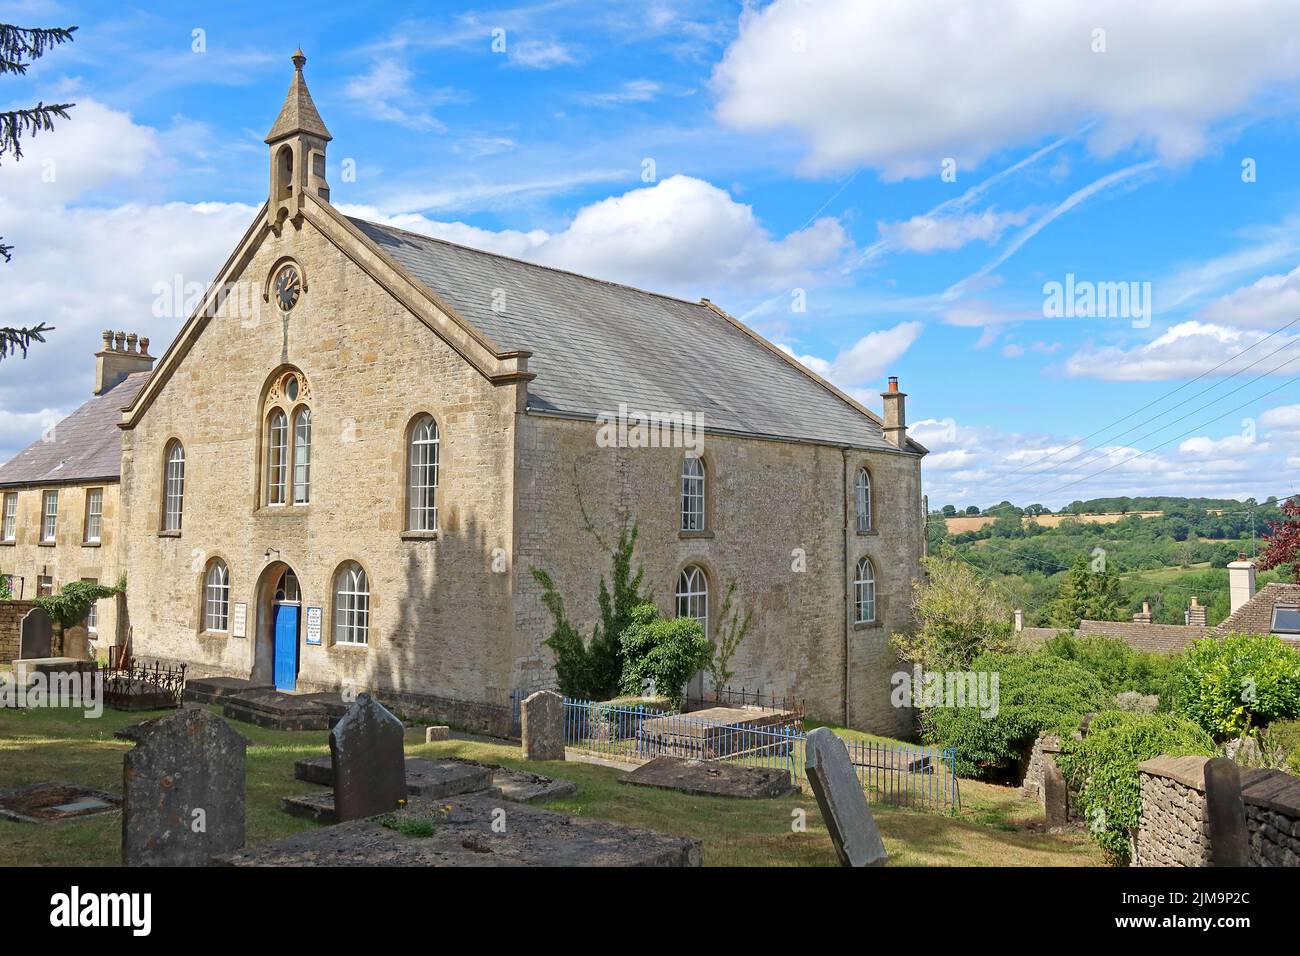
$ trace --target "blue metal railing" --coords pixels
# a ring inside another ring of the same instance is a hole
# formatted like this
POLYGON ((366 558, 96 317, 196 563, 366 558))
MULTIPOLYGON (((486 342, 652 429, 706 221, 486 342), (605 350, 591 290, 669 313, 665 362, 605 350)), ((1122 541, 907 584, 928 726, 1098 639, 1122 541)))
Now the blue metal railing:
MULTIPOLYGON (((648 707, 564 698, 564 729, 566 746, 582 752, 631 763, 642 763, 663 755, 786 769, 796 786, 807 787, 804 765, 805 734, 801 718, 775 710, 756 712, 752 720, 731 723, 648 707)), ((954 770, 955 748, 901 746, 842 736, 851 762, 870 801, 923 809, 946 811, 960 807, 959 784, 954 770)))

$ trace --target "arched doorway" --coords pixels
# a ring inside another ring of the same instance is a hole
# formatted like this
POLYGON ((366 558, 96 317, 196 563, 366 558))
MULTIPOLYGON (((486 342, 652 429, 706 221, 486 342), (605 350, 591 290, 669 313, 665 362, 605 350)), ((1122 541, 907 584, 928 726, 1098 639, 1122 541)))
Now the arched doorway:
POLYGON ((301 593, 296 574, 288 564, 276 561, 263 572, 258 588, 258 608, 257 641, 251 678, 256 683, 273 683, 277 690, 289 692, 295 691, 300 661, 301 593))

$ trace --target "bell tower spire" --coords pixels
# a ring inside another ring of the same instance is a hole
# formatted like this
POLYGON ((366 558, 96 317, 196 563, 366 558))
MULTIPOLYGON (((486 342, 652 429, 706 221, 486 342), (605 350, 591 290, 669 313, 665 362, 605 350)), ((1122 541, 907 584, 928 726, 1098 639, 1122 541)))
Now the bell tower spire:
POLYGON ((326 179, 326 147, 332 137, 325 126, 309 93, 302 71, 307 59, 299 48, 292 56, 294 71, 284 104, 265 141, 270 149, 270 184, 268 217, 272 226, 278 228, 284 219, 296 216, 302 208, 304 191, 326 201, 330 200, 330 191, 326 179))

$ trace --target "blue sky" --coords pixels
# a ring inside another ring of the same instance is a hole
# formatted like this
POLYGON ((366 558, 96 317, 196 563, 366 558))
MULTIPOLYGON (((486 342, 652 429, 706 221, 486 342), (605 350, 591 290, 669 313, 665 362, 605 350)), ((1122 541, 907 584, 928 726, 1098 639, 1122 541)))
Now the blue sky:
POLYGON ((157 283, 209 281, 265 196, 268 131, 287 89, 295 45, 307 52, 306 78, 329 130, 332 201, 349 213, 689 298, 709 297, 874 408, 887 374, 901 376, 915 435, 933 450, 923 469, 932 504, 1063 503, 1103 494, 1285 495, 1300 490, 1300 322, 1300 221, 1300 60, 1287 46, 1300 27, 1300 9, 1247 0, 1228 10, 1207 0, 986 2, 783 0, 774 3, 558 1, 527 4, 8 4, 6 18, 27 25, 79 25, 77 38, 0 87, 5 104, 74 100, 73 120, 28 145, 23 162, 0 166, 0 233, 17 246, 14 263, 0 268, 0 324, 47 320, 59 330, 27 359, 0 365, 0 457, 7 457, 87 397, 100 328, 136 329, 165 346, 184 317, 153 315, 157 283), (1123 284, 1131 303, 1052 315, 1051 283, 1123 284))

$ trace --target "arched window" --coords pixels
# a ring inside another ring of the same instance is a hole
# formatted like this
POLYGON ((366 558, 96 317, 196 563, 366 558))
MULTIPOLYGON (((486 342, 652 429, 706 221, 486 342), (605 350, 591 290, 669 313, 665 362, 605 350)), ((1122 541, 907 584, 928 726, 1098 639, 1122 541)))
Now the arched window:
POLYGON ((277 188, 276 199, 282 201, 291 197, 293 182, 293 152, 291 147, 287 144, 280 149, 276 159, 277 175, 277 188))
POLYGON ((411 426, 408 453, 408 531, 433 531, 437 529, 437 496, 440 440, 437 425, 432 416, 426 415, 417 419, 411 426))
POLYGON ((689 455, 684 457, 681 478, 681 531, 702 531, 706 528, 705 497, 705 484, 706 478, 704 462, 698 457, 689 455))
POLYGON ((272 505, 284 505, 286 501, 286 488, 288 465, 288 449, 287 420, 284 412, 278 408, 273 410, 268 420, 267 437, 267 504, 272 505))
POLYGON ((204 593, 204 631, 223 632, 228 631, 230 586, 228 568, 220 559, 214 559, 209 565, 205 578, 204 593))
POLYGON ((856 511, 857 531, 862 532, 872 531, 871 488, 871 482, 869 472, 863 467, 858 470, 856 478, 856 511))
POLYGON ((342 644, 364 645, 368 643, 369 609, 370 597, 366 572, 357 562, 346 562, 336 573, 334 590, 335 596, 335 643, 342 644))
POLYGON ((168 447, 165 460, 163 516, 162 530, 180 532, 182 524, 185 468, 185 456, 183 447, 179 441, 173 441, 168 447))
POLYGON ((702 626, 707 637, 709 631, 708 602, 708 582, 705 574, 699 566, 691 565, 682 570, 679 576, 675 593, 677 617, 695 618, 702 626))
POLYGON ((300 407, 294 417, 294 467, 293 504, 307 504, 310 500, 311 411, 308 407, 300 407))
POLYGON ((854 584, 855 623, 870 623, 876 621, 875 571, 870 559, 865 557, 858 562, 855 575, 854 584))

